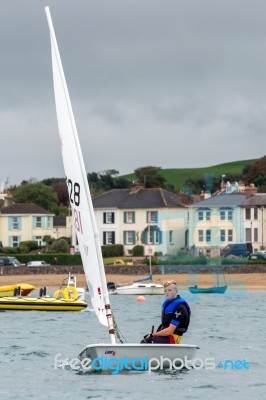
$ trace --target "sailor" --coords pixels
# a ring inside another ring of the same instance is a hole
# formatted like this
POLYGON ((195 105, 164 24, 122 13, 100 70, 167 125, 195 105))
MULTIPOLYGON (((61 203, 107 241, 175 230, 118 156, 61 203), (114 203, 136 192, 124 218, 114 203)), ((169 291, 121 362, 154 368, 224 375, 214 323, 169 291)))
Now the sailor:
POLYGON ((166 299, 162 305, 162 322, 155 333, 152 333, 145 336, 141 343, 153 343, 176 344, 180 343, 183 335, 187 330, 189 325, 191 312, 188 303, 182 298, 178 294, 177 283, 173 279, 168 281, 164 282, 163 286, 166 299))

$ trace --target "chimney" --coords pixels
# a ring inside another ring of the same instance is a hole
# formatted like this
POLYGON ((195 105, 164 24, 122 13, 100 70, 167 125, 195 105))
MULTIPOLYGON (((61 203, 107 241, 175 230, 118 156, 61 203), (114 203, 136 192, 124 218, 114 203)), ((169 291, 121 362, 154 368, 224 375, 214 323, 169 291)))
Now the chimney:
POLYGON ((140 189, 144 189, 144 185, 141 183, 135 182, 133 181, 131 185, 131 188, 130 193, 135 193, 139 191, 140 189))

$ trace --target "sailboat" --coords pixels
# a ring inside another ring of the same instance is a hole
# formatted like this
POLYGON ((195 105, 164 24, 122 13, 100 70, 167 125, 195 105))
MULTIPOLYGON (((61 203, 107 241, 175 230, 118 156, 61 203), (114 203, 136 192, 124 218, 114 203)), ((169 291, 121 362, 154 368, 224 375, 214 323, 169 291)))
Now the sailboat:
POLYGON ((129 295, 163 295, 164 293, 164 289, 162 285, 160 284, 153 283, 151 258, 151 255, 149 255, 149 275, 148 277, 137 280, 134 281, 131 285, 119 286, 116 287, 116 294, 129 295), (146 281, 150 281, 150 283, 142 283, 146 281))
POLYGON ((93 308, 100 323, 108 328, 110 343, 90 344, 83 349, 79 355, 81 362, 88 359, 92 362, 102 356, 107 362, 115 355, 119 360, 125 357, 129 360, 146 357, 150 359, 155 358, 166 357, 172 360, 193 360, 198 346, 185 344, 176 345, 160 344, 117 343, 119 335, 114 319, 109 298, 100 242, 84 163, 73 113, 56 39, 49 8, 45 7, 46 16, 50 32, 54 89, 57 116, 63 161, 74 223, 83 265, 93 308))
MULTIPOLYGON (((226 289, 227 289, 227 285, 223 285, 221 286, 219 282, 219 273, 217 270, 216 275, 216 286, 208 287, 199 287, 196 285, 189 287, 189 291, 194 294, 203 293, 216 293, 221 294, 225 293, 226 289)), ((224 280, 225 282, 225 277, 224 280)))

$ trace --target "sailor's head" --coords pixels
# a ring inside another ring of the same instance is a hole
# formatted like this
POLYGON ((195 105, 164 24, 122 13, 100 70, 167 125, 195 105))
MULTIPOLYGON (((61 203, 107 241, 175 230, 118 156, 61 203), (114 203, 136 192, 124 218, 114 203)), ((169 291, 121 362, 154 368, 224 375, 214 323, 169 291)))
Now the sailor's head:
POLYGON ((174 280, 168 280, 163 283, 164 292, 166 297, 168 298, 172 298, 176 297, 178 290, 177 286, 177 282, 174 280))

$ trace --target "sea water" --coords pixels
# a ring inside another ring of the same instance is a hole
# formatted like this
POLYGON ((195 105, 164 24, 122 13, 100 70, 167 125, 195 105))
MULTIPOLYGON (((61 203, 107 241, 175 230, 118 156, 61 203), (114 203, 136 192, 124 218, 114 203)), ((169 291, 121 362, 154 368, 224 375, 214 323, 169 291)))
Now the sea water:
MULTIPOLYGON (((94 313, 90 308, 82 312, 60 312, 12 311, 0 312, 0 388, 1 398, 10 399, 85 399, 176 399, 230 399, 234 400, 246 398, 265 399, 266 388, 265 367, 266 354, 265 291, 228 291, 224 294, 207 294, 193 295, 185 290, 180 293, 190 304, 192 311, 192 317, 189 330, 183 338, 183 343, 196 344, 200 347, 197 353, 197 358, 203 359, 210 358, 215 360, 215 369, 188 369, 151 372, 123 371, 115 375, 110 373, 91 373, 81 374, 70 369, 55 368, 54 361, 57 354, 64 358, 74 358, 88 344, 108 341, 105 327, 99 325, 94 313), (225 369, 222 365, 226 360, 230 360, 225 369)), ((160 308, 164 296, 146 296, 145 303, 138 303, 135 296, 111 295, 111 301, 118 325, 128 342, 139 342, 145 334, 150 332, 152 325, 160 325, 160 308)))

